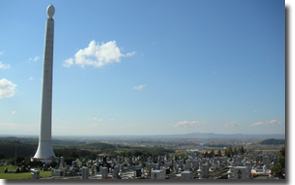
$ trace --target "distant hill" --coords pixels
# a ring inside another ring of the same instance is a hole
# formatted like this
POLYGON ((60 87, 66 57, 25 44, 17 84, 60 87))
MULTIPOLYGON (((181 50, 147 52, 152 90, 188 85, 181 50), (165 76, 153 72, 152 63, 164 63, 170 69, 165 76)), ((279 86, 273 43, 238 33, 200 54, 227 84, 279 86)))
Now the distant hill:
MULTIPOLYGON (((205 133, 199 133, 195 132, 197 133, 180 134, 162 135, 111 135, 89 136, 55 136, 52 141, 54 146, 55 145, 81 145, 85 144, 90 140, 94 141, 98 139, 98 138, 115 139, 126 139, 131 138, 133 139, 138 138, 153 139, 166 138, 170 139, 175 138, 175 139, 182 138, 188 139, 190 138, 211 139, 267 139, 271 138, 278 139, 285 139, 285 134, 243 134, 239 133, 235 134, 227 134, 205 133), (78 139, 80 141, 77 143, 78 139)), ((28 138, 27 140, 32 140, 31 143, 33 144, 37 143, 38 139, 38 137, 37 137, 33 139, 29 137, 28 138)), ((5 141, 6 140, 12 141, 18 138, 15 137, 6 137, 5 141)), ((1 143, 1 140, 5 138, 3 137, 0 141, 1 143)))
POLYGON ((220 139, 264 139, 271 138, 280 139, 284 139, 286 135, 282 134, 224 134, 206 133, 187 133, 189 134, 167 135, 155 135, 137 136, 116 136, 116 138, 124 137, 128 138, 192 138, 211 139, 215 139, 213 138, 220 139))
POLYGON ((77 145, 81 148, 85 149, 98 150, 105 150, 112 149, 116 149, 116 145, 115 147, 114 145, 100 142, 96 142, 94 143, 90 143, 82 145, 77 145))
POLYGON ((270 138, 272 139, 267 139, 260 142, 260 144, 269 145, 280 145, 285 144, 285 139, 278 139, 270 138))
POLYGON ((249 139, 255 139, 272 138, 278 138, 282 139, 286 137, 285 136, 284 134, 223 134, 205 133, 190 133, 185 135, 189 137, 212 138, 232 138, 249 139))
POLYGON ((6 158, 14 158, 17 153, 17 156, 28 157, 32 157, 35 153, 37 149, 37 144, 34 145, 25 143, 15 142, 8 141, 6 142, 1 141, 0 144, 0 153, 2 153, 5 157, 6 158))

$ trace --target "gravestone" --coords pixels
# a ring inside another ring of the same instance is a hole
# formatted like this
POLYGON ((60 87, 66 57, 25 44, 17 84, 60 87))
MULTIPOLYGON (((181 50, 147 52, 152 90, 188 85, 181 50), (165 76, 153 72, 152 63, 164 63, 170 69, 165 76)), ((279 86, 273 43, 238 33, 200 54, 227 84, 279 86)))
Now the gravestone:
POLYGON ((234 168, 234 179, 249 179, 250 177, 249 171, 247 166, 237 166, 235 167, 234 168))
POLYGON ((31 172, 31 179, 39 179, 40 177, 40 172, 37 170, 35 170, 31 172))
POLYGON ((165 179, 165 177, 166 175, 164 170, 152 170, 151 173, 151 179, 165 179))
POLYGON ((192 171, 185 171, 181 172, 181 179, 193 179, 193 176, 192 171))
POLYGON ((106 167, 100 167, 100 171, 102 176, 102 179, 107 179, 108 177, 107 178, 108 174, 108 168, 106 167))
POLYGON ((89 171, 88 167, 82 167, 82 179, 88 179, 89 175, 89 171))

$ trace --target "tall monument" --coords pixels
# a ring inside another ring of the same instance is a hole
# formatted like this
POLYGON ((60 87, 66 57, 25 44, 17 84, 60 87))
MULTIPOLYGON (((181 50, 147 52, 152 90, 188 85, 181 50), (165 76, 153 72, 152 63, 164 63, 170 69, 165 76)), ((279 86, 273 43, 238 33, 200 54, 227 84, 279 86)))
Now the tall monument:
POLYGON ((52 106, 52 80, 53 58, 53 50, 54 28, 54 23, 53 16, 55 12, 55 7, 51 4, 47 7, 47 11, 48 17, 46 23, 45 44, 44 53, 43 74, 42 91, 41 120, 40 133, 38 147, 36 154, 33 158, 47 163, 52 161, 55 157, 52 147, 51 138, 51 128, 52 106))

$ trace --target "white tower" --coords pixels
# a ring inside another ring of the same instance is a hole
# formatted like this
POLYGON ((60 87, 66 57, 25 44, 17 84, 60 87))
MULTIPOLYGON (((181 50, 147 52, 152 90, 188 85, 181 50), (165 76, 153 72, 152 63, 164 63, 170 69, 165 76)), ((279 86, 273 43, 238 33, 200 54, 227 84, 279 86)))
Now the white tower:
POLYGON ((51 122, 52 100, 52 79, 53 57, 53 49, 54 27, 54 22, 53 17, 55 10, 54 6, 51 3, 47 8, 48 20, 47 18, 46 25, 45 41, 44 56, 43 72, 42 93, 42 98, 41 121, 39 141, 37 152, 33 158, 45 162, 51 162, 55 155, 52 148, 51 137, 51 122))

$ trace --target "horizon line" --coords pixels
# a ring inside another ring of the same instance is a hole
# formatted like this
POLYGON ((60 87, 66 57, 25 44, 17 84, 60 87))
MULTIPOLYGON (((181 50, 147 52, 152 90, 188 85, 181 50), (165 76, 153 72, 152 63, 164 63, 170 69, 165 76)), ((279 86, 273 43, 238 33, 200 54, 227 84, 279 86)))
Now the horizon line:
MULTIPOLYGON (((203 134, 220 135, 248 135, 252 136, 267 135, 287 135, 284 133, 271 133, 261 134, 257 134, 249 133, 251 134, 245 133, 232 133, 228 134, 224 133, 203 132, 192 132, 194 133, 176 134, 159 134, 135 135, 130 134, 114 135, 52 135, 52 137, 126 137, 130 136, 137 137, 158 136, 177 136, 195 134, 203 134)), ((19 136, 30 137, 39 137, 39 135, 37 134, 0 134, 0 136, 15 137, 19 136)))

